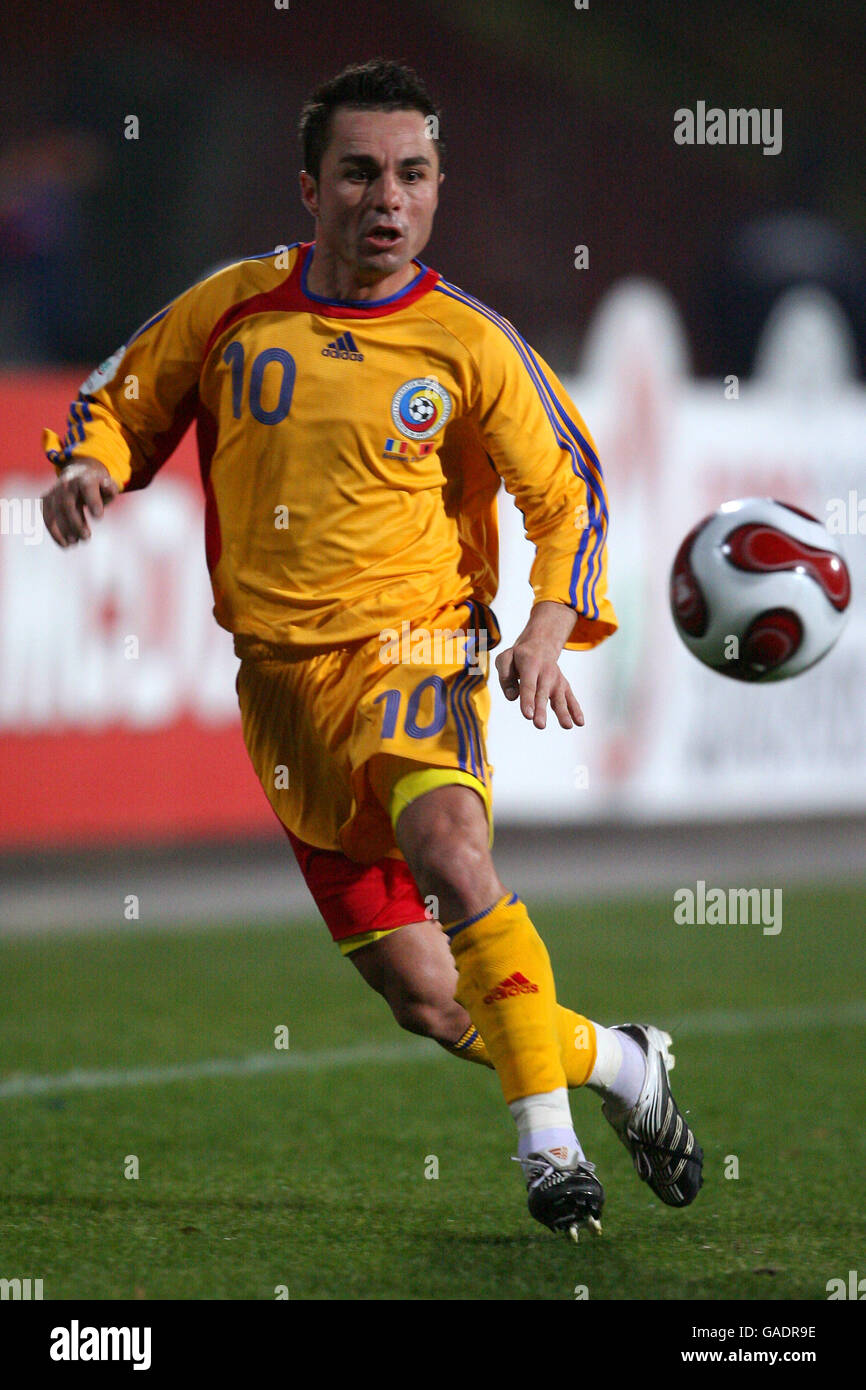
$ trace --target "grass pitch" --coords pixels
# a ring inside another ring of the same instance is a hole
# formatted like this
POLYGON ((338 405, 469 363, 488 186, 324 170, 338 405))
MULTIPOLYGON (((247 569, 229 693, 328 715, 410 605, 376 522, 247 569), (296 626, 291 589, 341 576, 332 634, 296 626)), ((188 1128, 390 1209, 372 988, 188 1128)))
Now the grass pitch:
POLYGON ((574 1299, 576 1287, 595 1299, 826 1299, 826 1282, 864 1263, 866 1108, 862 1085, 865 888, 784 892, 784 929, 773 938, 756 926, 675 926, 671 898, 530 909, 551 950, 561 1000, 604 1022, 650 1021, 671 1029, 677 1056, 675 1090, 705 1149, 705 1187, 686 1212, 669 1211, 639 1180, 591 1094, 573 1095, 575 1125, 607 1191, 603 1236, 573 1248, 530 1221, 513 1152, 513 1129, 494 1076, 403 1033, 313 920, 222 929, 8 940, 0 945, 3 1073, 0 1082, 0 1276, 43 1279, 45 1299, 275 1299, 438 1299, 574 1299), (273 1046, 279 1028, 289 1029, 289 1052, 273 1046))

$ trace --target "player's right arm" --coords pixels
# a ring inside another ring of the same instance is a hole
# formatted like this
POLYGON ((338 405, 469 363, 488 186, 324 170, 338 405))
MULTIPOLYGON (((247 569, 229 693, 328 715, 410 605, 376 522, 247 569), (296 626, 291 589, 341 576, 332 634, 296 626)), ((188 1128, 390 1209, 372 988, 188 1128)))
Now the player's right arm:
POLYGON ((90 538, 91 533, 87 517, 100 518, 106 505, 119 494, 120 488, 103 463, 95 459, 80 457, 76 462, 66 466, 51 489, 42 496, 43 521, 49 533, 58 545, 64 548, 90 538))
MULTIPOLYGON (((202 303, 209 280, 191 287, 141 326, 128 341, 87 377, 69 408, 66 434, 62 439, 50 429, 43 431, 44 450, 60 480, 78 465, 101 464, 121 492, 145 487, 176 446, 194 416, 204 343, 212 320, 202 303)), ((69 489, 76 494, 81 490, 72 482, 69 489)), ((92 495, 89 477, 85 486, 92 495)))
POLYGON ((232 264, 193 285, 142 325, 125 344, 87 378, 69 409, 66 434, 62 439, 51 430, 44 430, 44 451, 57 472, 57 482, 43 497, 43 518, 56 544, 66 547, 90 537, 89 519, 101 517, 105 506, 119 493, 145 488, 178 444, 199 410, 199 386, 209 341, 222 316, 238 302, 278 283, 286 275, 269 255, 232 264))
POLYGON ((201 362, 201 327, 196 332, 196 285, 151 318, 121 348, 89 375, 71 404, 64 439, 46 428, 43 438, 45 451, 57 474, 57 482, 42 498, 44 523, 57 544, 65 547, 90 538, 89 518, 101 517, 105 505, 122 491, 145 487, 180 439, 194 416, 201 362))

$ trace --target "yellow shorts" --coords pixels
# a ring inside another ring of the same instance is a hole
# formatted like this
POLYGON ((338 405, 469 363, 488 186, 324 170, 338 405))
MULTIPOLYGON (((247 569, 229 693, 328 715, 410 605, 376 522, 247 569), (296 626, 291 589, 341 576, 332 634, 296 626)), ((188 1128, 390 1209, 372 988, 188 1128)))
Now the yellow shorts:
POLYGON ((245 744, 268 799, 283 825, 307 845, 341 852, 356 863, 371 864, 385 855, 400 858, 392 825, 401 805, 442 780, 465 782, 483 797, 492 826, 490 791, 492 771, 485 752, 490 699, 487 684, 487 651, 500 639, 494 616, 480 604, 464 602, 421 622, 405 623, 400 633, 309 656, 243 659, 236 680, 245 744), (420 783, 412 774, 429 773, 420 783), (378 760, 388 758, 386 774, 378 760))

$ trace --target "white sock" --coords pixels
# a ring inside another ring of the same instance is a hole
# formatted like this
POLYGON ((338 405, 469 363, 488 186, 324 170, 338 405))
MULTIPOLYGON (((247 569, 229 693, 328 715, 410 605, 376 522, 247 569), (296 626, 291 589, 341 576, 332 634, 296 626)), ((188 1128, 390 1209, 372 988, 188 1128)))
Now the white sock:
POLYGON ((510 1102, 509 1107, 518 1129, 518 1158, 524 1161, 530 1153, 547 1151, 567 1165, 586 1158, 575 1134, 568 1099, 567 1089, 563 1087, 549 1093, 536 1094, 510 1102))
POLYGON ((586 1083, 588 1088, 628 1109, 635 1104, 641 1092, 646 1076, 646 1057, 638 1043, 627 1034, 594 1023, 597 1043, 597 1055, 593 1069, 586 1083))

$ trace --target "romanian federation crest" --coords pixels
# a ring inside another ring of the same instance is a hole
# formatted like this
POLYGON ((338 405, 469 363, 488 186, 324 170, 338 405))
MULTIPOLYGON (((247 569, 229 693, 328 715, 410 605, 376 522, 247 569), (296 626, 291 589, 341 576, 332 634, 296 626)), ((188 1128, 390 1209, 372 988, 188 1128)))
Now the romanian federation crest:
POLYGON ((416 440, 423 440, 431 437, 446 423, 451 414, 452 406, 450 395, 435 377, 412 379, 399 387, 392 400, 391 413, 394 425, 404 436, 416 440))

